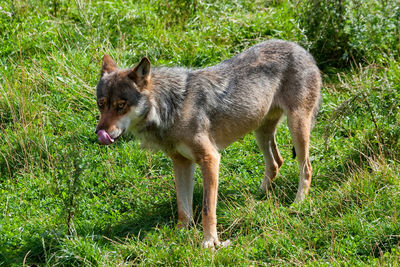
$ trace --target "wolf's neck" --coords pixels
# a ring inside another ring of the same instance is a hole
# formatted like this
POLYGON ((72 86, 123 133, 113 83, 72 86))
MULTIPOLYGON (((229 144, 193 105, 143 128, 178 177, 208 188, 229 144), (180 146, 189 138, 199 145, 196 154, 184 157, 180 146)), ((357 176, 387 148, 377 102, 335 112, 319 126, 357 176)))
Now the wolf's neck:
POLYGON ((186 82, 189 70, 181 68, 154 68, 152 73, 151 82, 151 91, 149 97, 150 107, 143 130, 154 132, 162 137, 167 130, 173 125, 180 113, 181 107, 186 95, 186 82))

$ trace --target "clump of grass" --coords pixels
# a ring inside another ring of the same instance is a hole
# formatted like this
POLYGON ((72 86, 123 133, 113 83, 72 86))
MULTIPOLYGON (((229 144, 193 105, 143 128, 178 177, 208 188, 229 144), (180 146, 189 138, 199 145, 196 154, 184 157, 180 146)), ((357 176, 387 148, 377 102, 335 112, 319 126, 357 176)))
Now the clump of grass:
POLYGON ((358 146, 353 148, 364 155, 377 155, 393 158, 398 154, 398 142, 399 138, 398 125, 398 119, 399 113, 396 107, 400 102, 399 86, 394 82, 399 74, 392 64, 392 62, 388 62, 389 70, 381 66, 373 65, 362 67, 358 67, 351 75, 343 73, 337 75, 338 81, 334 83, 336 87, 335 94, 339 97, 337 105, 333 113, 330 117, 328 127, 325 128, 325 135, 326 145, 328 145, 332 134, 338 134, 345 138, 352 139, 352 143, 358 146), (358 125, 363 125, 361 130, 358 125))
POLYGON ((337 0, 333 1, 324 1, 308 0, 299 4, 299 15, 300 25, 304 30, 309 49, 316 58, 319 65, 325 69, 336 67, 348 67, 352 64, 382 62, 392 57, 398 57, 400 52, 399 39, 400 14, 398 4, 394 1, 389 2, 372 0, 367 2, 337 0))

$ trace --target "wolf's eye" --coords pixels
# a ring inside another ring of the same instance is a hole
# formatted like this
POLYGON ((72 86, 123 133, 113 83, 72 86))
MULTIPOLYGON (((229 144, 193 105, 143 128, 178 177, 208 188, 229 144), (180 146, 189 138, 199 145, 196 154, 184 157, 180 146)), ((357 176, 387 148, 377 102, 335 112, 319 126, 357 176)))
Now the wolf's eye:
POLYGON ((97 103, 98 107, 100 110, 104 108, 107 102, 107 99, 104 97, 99 98, 97 99, 97 103))
POLYGON ((117 109, 120 110, 124 109, 126 104, 125 102, 122 102, 118 104, 117 109))

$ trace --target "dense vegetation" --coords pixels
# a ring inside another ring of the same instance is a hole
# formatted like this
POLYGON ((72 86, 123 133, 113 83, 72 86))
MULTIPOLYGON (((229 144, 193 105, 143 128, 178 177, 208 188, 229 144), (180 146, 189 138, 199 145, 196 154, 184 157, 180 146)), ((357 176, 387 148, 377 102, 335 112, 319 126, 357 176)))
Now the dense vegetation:
POLYGON ((106 266, 142 264, 223 265, 270 265, 338 264, 361 265, 400 264, 400 163, 398 159, 400 148, 400 64, 400 1, 356 0, 306 1, 206 1, 198 0, 155 1, 7 0, 0 4, 0 265, 97 265, 106 266), (103 53, 109 53, 123 67, 134 66, 143 55, 147 55, 154 65, 176 65, 196 68, 212 65, 235 54, 252 45, 272 37, 296 41, 312 52, 322 70, 324 82, 322 107, 313 133, 311 151, 314 174, 310 195, 300 205, 292 205, 297 187, 298 171, 297 162, 291 158, 291 139, 285 121, 279 128, 277 140, 285 162, 273 186, 273 193, 268 198, 257 191, 263 176, 263 159, 251 133, 222 152, 219 201, 217 213, 221 240, 232 239, 233 245, 214 252, 200 247, 202 236, 200 220, 202 190, 201 175, 196 171, 194 206, 197 224, 187 230, 176 230, 176 200, 170 159, 161 153, 152 154, 140 149, 137 141, 126 138, 109 147, 99 146, 94 131, 98 115, 95 99, 95 89, 103 53))

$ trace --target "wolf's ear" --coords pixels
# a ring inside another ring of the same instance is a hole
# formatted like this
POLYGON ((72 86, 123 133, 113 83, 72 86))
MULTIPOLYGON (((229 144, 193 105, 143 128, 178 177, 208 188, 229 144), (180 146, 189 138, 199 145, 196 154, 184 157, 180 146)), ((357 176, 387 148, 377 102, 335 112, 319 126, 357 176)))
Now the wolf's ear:
POLYGON ((148 80, 150 76, 150 72, 151 66, 150 60, 146 57, 143 57, 139 64, 133 69, 132 70, 128 75, 131 79, 137 83, 146 83, 148 80))
POLYGON ((109 55, 105 54, 103 57, 103 60, 101 74, 102 77, 105 73, 109 73, 114 71, 118 69, 116 64, 113 60, 109 55))

